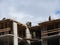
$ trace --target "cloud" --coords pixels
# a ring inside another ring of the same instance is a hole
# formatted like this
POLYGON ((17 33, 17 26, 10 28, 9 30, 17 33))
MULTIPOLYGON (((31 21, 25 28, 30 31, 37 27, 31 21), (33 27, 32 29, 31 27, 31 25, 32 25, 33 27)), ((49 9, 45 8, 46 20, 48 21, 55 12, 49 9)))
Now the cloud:
POLYGON ((50 16, 51 14, 52 18, 52 19, 59 18, 60 18, 60 13, 59 15, 55 13, 57 12, 56 11, 60 10, 60 5, 59 7, 60 1, 58 0, 2 0, 0 3, 0 16, 1 14, 0 18, 4 17, 11 18, 12 18, 23 23, 27 23, 25 22, 30 21, 34 24, 32 25, 35 25, 40 22, 47 21, 48 20, 48 16, 50 16))
POLYGON ((10 7, 9 10, 9 12, 10 18, 14 19, 18 21, 21 21, 23 23, 24 22, 34 20, 31 18, 35 18, 34 17, 30 15, 23 12, 17 12, 15 8, 14 7, 10 7))

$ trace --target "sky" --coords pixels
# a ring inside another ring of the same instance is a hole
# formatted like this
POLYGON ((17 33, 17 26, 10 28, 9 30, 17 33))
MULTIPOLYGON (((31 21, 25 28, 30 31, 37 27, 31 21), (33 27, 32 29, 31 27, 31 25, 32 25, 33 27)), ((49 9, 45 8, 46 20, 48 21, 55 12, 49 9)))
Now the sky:
POLYGON ((20 22, 24 24, 29 21, 32 22, 32 25, 37 25, 39 23, 46 21, 48 21, 48 17, 51 16, 52 20, 55 19, 56 19, 60 18, 60 0, 0 0, 0 19, 4 18, 4 17, 12 19, 20 22))

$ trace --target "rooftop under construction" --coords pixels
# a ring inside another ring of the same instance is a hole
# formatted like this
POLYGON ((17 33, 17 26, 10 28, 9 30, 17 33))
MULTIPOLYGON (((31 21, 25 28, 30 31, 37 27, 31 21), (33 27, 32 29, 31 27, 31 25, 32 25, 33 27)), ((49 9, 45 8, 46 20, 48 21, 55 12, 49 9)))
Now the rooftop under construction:
POLYGON ((7 19, 3 18, 4 19, 0 20, 0 45, 60 45, 60 19, 57 19, 53 20, 52 21, 51 16, 49 16, 49 20, 41 23, 38 23, 38 26, 30 26, 33 24, 31 22, 27 22, 25 26, 24 24, 18 22, 11 19, 7 19))

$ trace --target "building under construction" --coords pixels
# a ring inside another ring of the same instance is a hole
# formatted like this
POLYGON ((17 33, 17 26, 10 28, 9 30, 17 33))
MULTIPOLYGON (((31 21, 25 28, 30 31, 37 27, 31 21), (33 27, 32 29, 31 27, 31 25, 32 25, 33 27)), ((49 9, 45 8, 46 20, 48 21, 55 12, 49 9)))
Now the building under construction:
POLYGON ((11 19, 7 19, 3 18, 4 19, 0 20, 0 45, 60 45, 60 19, 51 20, 51 17, 49 17, 49 20, 45 22, 39 23, 38 22, 38 26, 31 26, 31 22, 26 23, 26 25, 23 24, 18 22, 11 19))

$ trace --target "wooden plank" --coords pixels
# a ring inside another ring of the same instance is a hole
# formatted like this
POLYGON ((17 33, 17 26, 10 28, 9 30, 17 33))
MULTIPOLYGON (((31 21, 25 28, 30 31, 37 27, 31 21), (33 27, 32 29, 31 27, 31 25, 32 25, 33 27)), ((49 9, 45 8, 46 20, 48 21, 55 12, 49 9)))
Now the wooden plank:
POLYGON ((58 34, 55 35, 47 36, 40 37, 43 39, 54 38, 52 37, 56 38, 56 37, 60 38, 60 35, 58 34))
POLYGON ((51 33, 60 32, 60 28, 56 28, 58 29, 47 30, 49 31, 44 31, 43 30, 42 35, 45 35, 51 33))
POLYGON ((8 28, 0 29, 0 32, 6 32, 10 31, 10 30, 9 26, 8 28))
POLYGON ((28 38, 30 39, 25 38, 24 40, 36 41, 41 41, 41 39, 33 38, 28 38))

